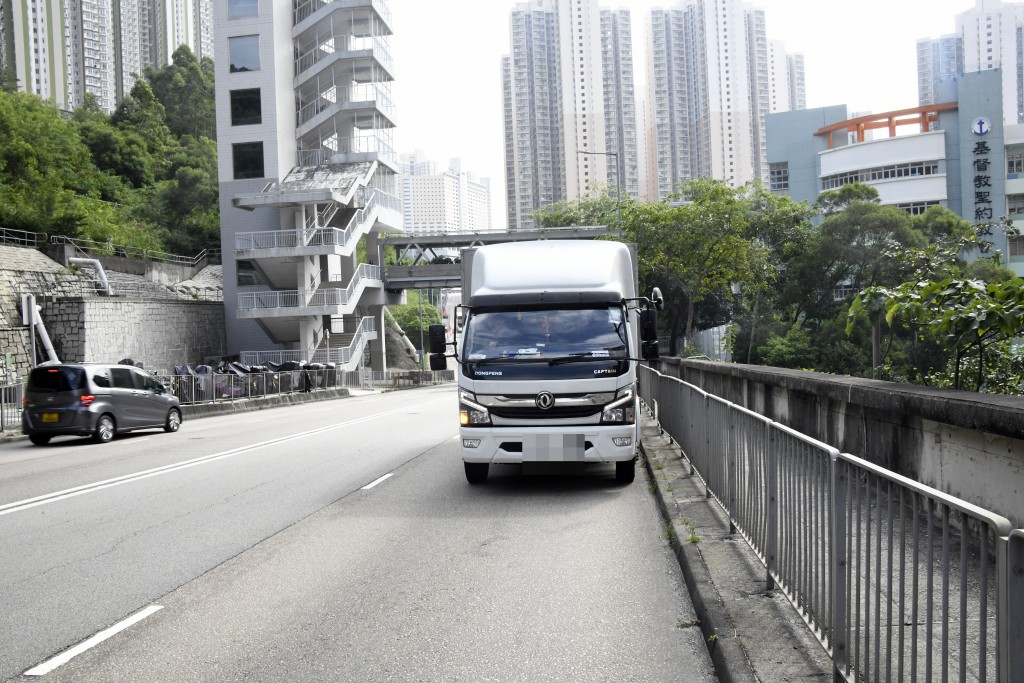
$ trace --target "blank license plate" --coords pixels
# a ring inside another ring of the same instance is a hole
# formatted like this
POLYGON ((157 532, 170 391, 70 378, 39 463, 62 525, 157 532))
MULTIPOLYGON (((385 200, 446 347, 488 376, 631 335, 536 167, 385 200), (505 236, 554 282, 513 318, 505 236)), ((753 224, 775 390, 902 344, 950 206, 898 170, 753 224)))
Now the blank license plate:
POLYGON ((58 413, 49 412, 51 413, 42 413, 42 423, 54 423, 58 422, 58 413))

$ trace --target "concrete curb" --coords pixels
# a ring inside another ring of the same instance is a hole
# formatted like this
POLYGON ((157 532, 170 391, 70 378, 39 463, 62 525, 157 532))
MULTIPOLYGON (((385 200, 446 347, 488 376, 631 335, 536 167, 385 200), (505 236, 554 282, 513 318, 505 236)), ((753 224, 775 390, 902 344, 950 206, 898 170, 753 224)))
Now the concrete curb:
MULTIPOLYGON (((641 439, 642 461, 654 483, 653 492, 663 519, 670 529, 669 542, 679 564, 698 618, 699 624, 718 676, 725 683, 756 683, 758 680, 742 647, 736 639, 729 636, 725 627, 729 622, 729 616, 709 569, 700 552, 698 545, 681 541, 699 530, 693 529, 674 511, 677 507, 671 492, 667 491, 669 481, 659 477, 653 466, 655 449, 668 451, 667 445, 655 445, 649 435, 641 439)), ((654 420, 644 417, 644 432, 658 434, 660 429, 654 420)), ((674 472, 670 480, 679 481, 674 472)))
POLYGON ((790 681, 832 681, 831 663, 826 653, 790 602, 779 589, 767 590, 765 566, 744 539, 731 531, 728 515, 715 499, 709 498, 702 482, 692 471, 680 448, 645 410, 641 416, 641 449, 643 462, 653 483, 652 490, 665 523, 671 547, 678 561, 700 623, 700 627, 719 678, 730 683, 782 683, 790 681))

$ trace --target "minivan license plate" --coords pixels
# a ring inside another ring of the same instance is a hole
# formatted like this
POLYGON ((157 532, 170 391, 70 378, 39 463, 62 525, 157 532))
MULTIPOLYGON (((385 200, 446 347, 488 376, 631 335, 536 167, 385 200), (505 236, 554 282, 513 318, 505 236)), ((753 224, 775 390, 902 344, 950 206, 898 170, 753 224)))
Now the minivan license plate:
POLYGON ((54 423, 58 422, 58 413, 48 412, 50 413, 42 413, 42 422, 47 423, 54 423))

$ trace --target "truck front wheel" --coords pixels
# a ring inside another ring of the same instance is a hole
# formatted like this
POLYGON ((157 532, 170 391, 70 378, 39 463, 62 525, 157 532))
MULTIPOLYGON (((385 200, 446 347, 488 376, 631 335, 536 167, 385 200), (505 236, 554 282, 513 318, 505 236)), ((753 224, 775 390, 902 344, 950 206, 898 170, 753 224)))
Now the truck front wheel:
POLYGON ((624 461, 616 461, 616 480, 621 483, 626 484, 633 482, 635 477, 635 459, 624 461))
POLYGON ((464 462, 466 478, 470 484, 480 484, 485 483, 488 475, 489 463, 478 463, 464 462))

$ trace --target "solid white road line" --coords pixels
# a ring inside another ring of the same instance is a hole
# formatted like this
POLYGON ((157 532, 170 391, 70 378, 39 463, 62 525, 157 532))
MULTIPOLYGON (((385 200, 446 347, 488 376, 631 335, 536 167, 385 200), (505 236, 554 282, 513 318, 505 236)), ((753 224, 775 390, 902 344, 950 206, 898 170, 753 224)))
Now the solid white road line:
POLYGON ((115 486, 169 473, 241 454, 264 447, 302 438, 314 434, 350 426, 398 413, 405 412, 425 404, 436 402, 437 399, 416 405, 408 406, 340 423, 229 450, 177 463, 80 486, 2 505, 0 505, 0 516, 115 486))
POLYGON ((394 472, 391 472, 380 477, 369 484, 363 487, 362 486, 362 490, 367 490, 371 489, 394 475, 394 472))
POLYGON ((73 658, 106 640, 163 608, 157 604, 148 607, 107 629, 98 633, 90 638, 58 655, 24 672, 24 676, 44 676, 73 658))

